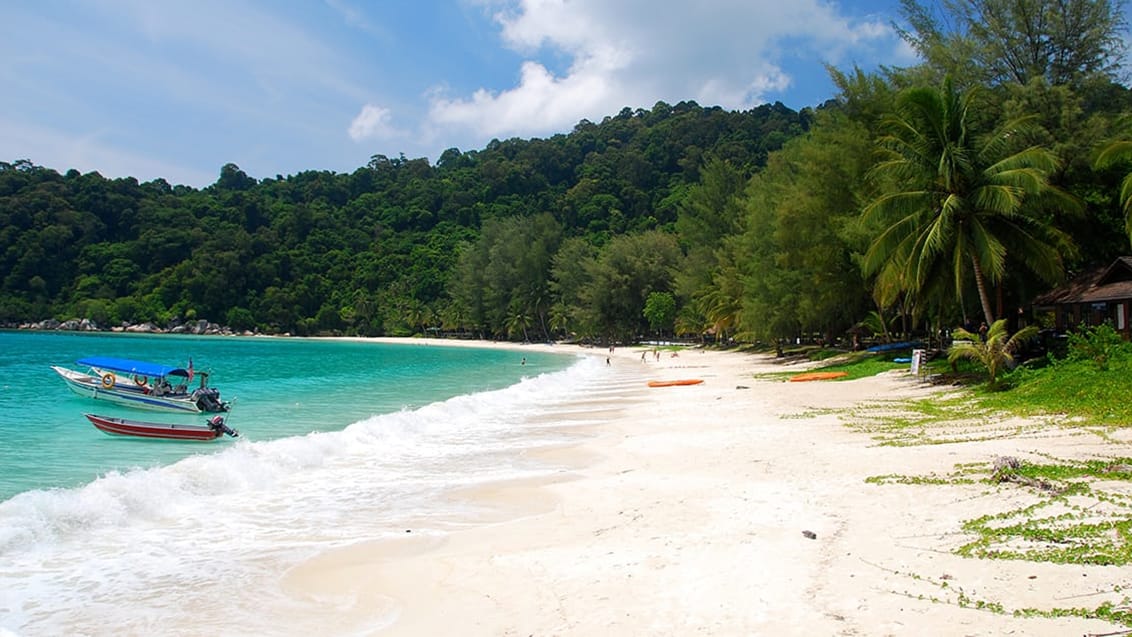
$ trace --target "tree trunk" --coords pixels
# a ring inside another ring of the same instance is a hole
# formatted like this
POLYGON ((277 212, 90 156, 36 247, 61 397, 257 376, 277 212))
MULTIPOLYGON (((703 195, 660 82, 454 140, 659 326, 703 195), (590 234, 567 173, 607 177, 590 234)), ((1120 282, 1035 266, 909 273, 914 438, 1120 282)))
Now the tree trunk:
POLYGON ((985 323, 989 326, 994 323, 994 315, 988 293, 985 277, 981 269, 981 265, 977 256, 973 254, 971 258, 973 265, 976 284, 984 314, 985 323))
MULTIPOLYGON (((1004 297, 1005 280, 1003 280, 995 287, 996 297, 996 305, 995 309, 996 315, 1001 315, 1006 316, 1004 297)), ((1013 328, 1016 326, 1009 326, 1013 328)))

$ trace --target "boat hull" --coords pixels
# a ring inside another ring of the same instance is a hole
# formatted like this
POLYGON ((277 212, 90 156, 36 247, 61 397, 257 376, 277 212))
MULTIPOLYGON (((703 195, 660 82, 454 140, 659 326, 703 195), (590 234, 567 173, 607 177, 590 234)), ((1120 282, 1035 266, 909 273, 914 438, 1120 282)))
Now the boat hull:
POLYGON ((161 423, 146 422, 120 418, 108 417, 91 414, 84 414, 87 419, 98 429, 110 435, 155 439, 199 441, 213 441, 222 435, 221 431, 205 425, 161 423))
POLYGON ((70 390, 78 395, 97 400, 104 400, 113 404, 153 411, 196 414, 203 412, 190 397, 161 397, 146 393, 137 387, 129 387, 133 383, 127 379, 125 383, 120 383, 116 375, 111 383, 104 383, 102 379, 88 374, 53 365, 53 370, 63 379, 70 390))

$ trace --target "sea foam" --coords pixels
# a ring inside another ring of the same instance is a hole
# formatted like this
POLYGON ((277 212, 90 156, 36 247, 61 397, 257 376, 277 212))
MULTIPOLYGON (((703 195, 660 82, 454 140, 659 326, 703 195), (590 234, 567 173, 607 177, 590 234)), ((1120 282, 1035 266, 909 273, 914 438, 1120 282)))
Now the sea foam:
POLYGON ((0 503, 0 587, 6 598, 0 609, 0 630, 33 630, 38 634, 65 633, 93 625, 130 627, 125 632, 139 631, 185 604, 200 605, 232 583, 257 587, 256 595, 278 595, 279 567, 332 546, 404 533, 407 524, 430 520, 438 526, 460 513, 444 494, 452 488, 496 480, 545 474, 552 469, 521 453, 523 449, 555 444, 565 439, 545 418, 531 426, 531 417, 595 389, 594 379, 607 371, 590 356, 562 371, 529 377, 505 389, 460 396, 419 408, 365 418, 340 431, 320 432, 269 441, 239 439, 221 452, 191 456, 167 466, 108 473, 81 488, 29 491, 0 503), (128 608, 118 608, 123 598, 133 599, 128 608))

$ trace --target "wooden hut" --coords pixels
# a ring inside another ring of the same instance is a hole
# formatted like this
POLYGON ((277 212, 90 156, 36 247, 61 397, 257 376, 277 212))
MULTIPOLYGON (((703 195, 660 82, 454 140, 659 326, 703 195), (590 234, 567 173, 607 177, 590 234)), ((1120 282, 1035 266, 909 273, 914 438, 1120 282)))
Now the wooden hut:
POLYGON ((1089 326, 1100 325, 1107 321, 1127 340, 1132 339, 1132 255, 1117 258, 1111 265, 1078 276, 1066 284, 1036 298, 1032 304, 1036 311, 1048 311, 1053 313, 1055 330, 1062 333, 1082 325, 1089 326))

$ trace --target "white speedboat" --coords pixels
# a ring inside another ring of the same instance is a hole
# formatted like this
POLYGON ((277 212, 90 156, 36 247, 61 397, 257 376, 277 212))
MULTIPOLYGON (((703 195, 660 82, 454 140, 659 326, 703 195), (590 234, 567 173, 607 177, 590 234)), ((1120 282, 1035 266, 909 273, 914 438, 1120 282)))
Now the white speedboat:
POLYGON ((82 372, 58 366, 51 367, 76 394, 98 400, 104 400, 120 405, 142 409, 182 413, 227 412, 231 404, 220 399, 220 391, 207 385, 208 372, 193 372, 191 361, 188 369, 135 360, 106 357, 89 357, 77 361, 78 365, 85 366, 87 370, 82 372), (195 377, 200 377, 199 386, 190 390, 189 385, 195 377))

